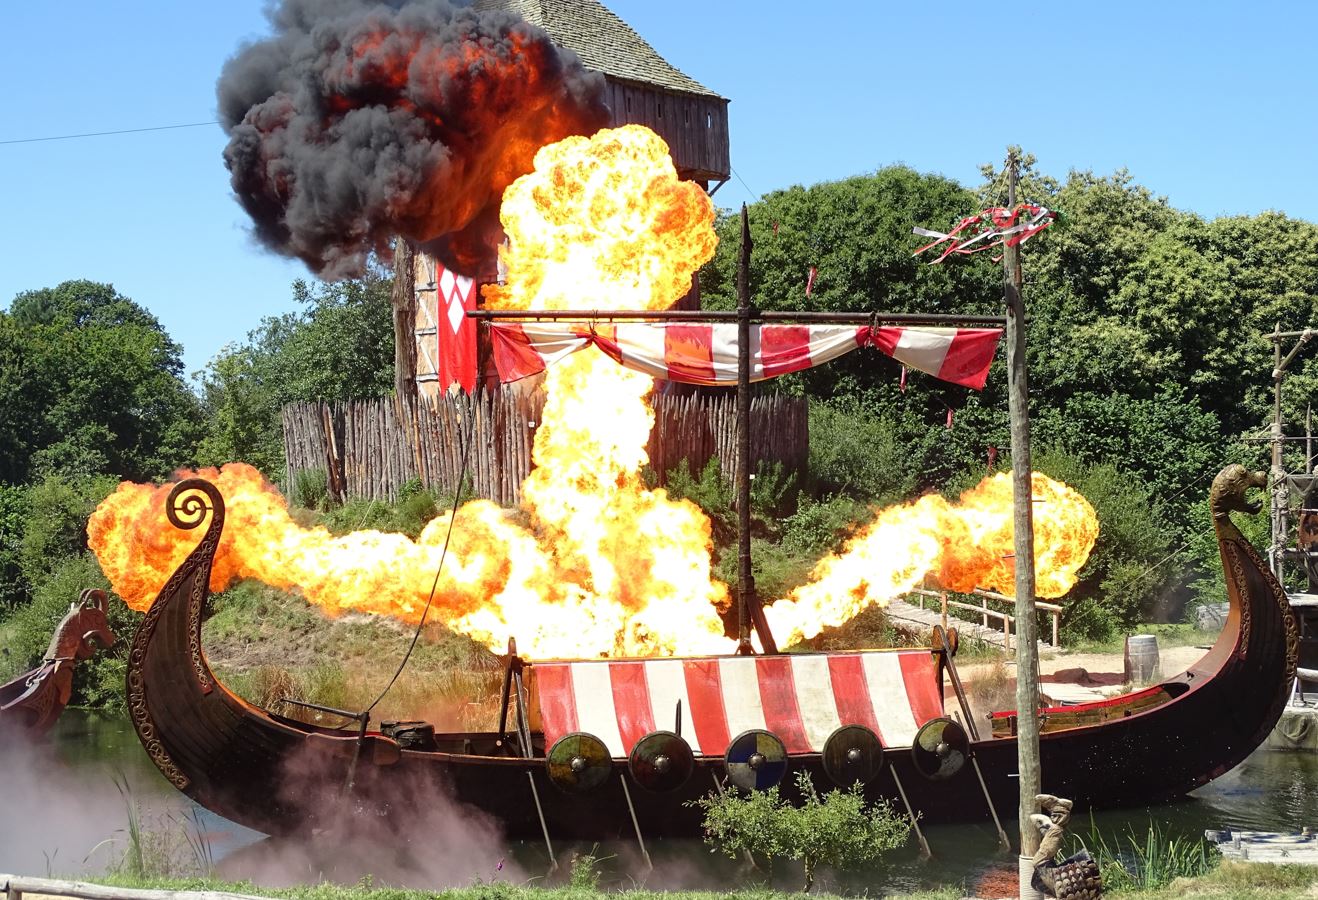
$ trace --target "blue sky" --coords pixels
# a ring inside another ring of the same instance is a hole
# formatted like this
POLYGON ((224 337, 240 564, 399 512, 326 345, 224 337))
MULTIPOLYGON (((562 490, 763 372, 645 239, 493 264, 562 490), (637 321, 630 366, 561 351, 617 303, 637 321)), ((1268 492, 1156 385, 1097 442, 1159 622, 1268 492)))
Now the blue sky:
MULTIPOLYGON (((1176 207, 1209 216, 1276 210, 1318 221, 1318 108, 1312 42, 1318 31, 1318 3, 1024 3, 1014 20, 980 3, 900 4, 822 0, 806 4, 632 0, 605 1, 675 65, 730 99, 733 178, 715 198, 730 207, 774 189, 841 178, 898 162, 973 184, 982 162, 999 162, 1010 142, 1037 154, 1040 169, 1061 178, 1072 168, 1107 174, 1121 167, 1176 207)), ((155 313, 184 349, 188 371, 200 369, 225 343, 240 340, 261 318, 293 309, 290 283, 306 271, 253 245, 242 212, 230 197, 218 125, 73 140, 0 144, 0 307, 21 291, 79 277, 108 282, 155 313)), ((6 6, 6 53, 0 56, 0 141, 209 121, 215 114, 214 84, 222 64, 243 42, 267 33, 260 0, 202 4, 145 0, 131 4, 73 1, 6 6)))

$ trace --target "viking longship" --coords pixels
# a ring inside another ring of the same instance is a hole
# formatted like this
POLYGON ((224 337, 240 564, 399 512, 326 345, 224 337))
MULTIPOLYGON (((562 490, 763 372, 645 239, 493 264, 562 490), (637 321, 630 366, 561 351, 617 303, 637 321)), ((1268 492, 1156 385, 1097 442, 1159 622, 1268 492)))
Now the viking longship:
POLYGON ((46 733, 55 724, 71 698, 74 668, 79 661, 89 659, 98 649, 111 647, 116 640, 107 620, 107 595, 103 590, 89 589, 84 591, 55 628, 50 644, 39 665, 0 685, 0 739, 15 735, 38 737, 46 733))
MULTIPOLYGON (((132 722, 151 759, 175 786, 208 809, 261 832, 280 834, 325 826, 351 810, 402 823, 441 796, 484 812, 513 835, 590 839, 699 834, 700 812, 689 801, 732 786, 750 790, 780 784, 790 797, 794 771, 807 771, 816 784, 862 785, 868 797, 889 799, 920 823, 981 818, 1016 807, 1016 710, 1000 710, 981 728, 965 705, 955 667, 956 635, 936 629, 928 649, 780 654, 751 608, 762 652, 752 655, 659 659, 527 660, 508 648, 499 725, 489 732, 438 733, 422 723, 374 729, 365 715, 348 731, 312 725, 256 707, 229 690, 208 666, 201 633, 212 563, 225 523, 224 497, 211 482, 192 478, 174 486, 165 511, 174 528, 202 530, 202 538, 147 611, 132 644, 126 681, 132 722), (945 706, 945 680, 957 699, 945 706)), ((1213 483, 1211 506, 1231 610, 1213 649, 1185 672, 1132 693, 1078 706, 1039 709, 1042 788, 1074 800, 1077 809, 1155 803, 1183 795, 1231 769, 1261 744, 1279 717, 1296 670, 1297 628, 1283 589, 1229 517, 1232 511, 1254 510, 1245 492, 1265 486, 1265 476, 1231 465, 1213 483)), ((525 330, 514 363, 541 354, 525 330)), ((590 328, 570 340, 618 340, 618 334, 590 328)), ((744 349, 738 382, 748 381, 744 349)), ((883 343, 872 330, 862 340, 883 343)))

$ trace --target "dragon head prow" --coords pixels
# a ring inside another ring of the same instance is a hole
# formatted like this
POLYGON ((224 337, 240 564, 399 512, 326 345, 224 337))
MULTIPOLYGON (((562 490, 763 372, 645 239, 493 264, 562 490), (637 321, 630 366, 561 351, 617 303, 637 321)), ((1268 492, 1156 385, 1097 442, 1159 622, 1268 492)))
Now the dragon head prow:
POLYGON ((1261 471, 1251 471, 1238 464, 1233 464, 1224 468, 1215 478, 1210 493, 1210 508, 1214 518, 1224 518, 1232 511, 1256 514, 1262 509, 1262 502, 1251 502, 1247 496, 1247 491, 1251 488, 1265 489, 1267 485, 1267 474, 1261 471))

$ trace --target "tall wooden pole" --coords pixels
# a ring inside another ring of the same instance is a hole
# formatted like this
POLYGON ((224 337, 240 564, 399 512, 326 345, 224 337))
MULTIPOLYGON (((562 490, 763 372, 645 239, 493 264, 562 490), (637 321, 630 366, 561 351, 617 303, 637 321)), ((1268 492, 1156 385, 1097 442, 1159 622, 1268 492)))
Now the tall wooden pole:
MULTIPOLYGON (((1021 292, 1023 283, 1018 246, 1004 246, 1004 293, 1007 315, 1006 334, 1014 509, 1015 610, 1017 634, 1017 688, 1016 692, 1019 793, 1019 828, 1022 857, 1032 857, 1038 849, 1041 836, 1028 819, 1035 810, 1035 795, 1039 793, 1041 781, 1039 753, 1037 647, 1032 512, 1032 470, 1029 424, 1025 313, 1021 292)), ((1008 208, 1015 208, 1019 161, 1013 149, 1007 158, 1008 208)), ((1022 866, 1022 897, 1030 893, 1025 871, 1030 867, 1022 866)))
POLYGON ((740 653, 750 653, 750 596, 754 590, 752 565, 749 542, 750 533, 749 452, 749 353, 750 308, 749 263, 752 247, 748 223, 747 206, 743 203, 741 210, 741 244, 739 258, 737 286, 738 298, 738 380, 736 393, 737 444, 734 476, 736 489, 735 498, 738 515, 738 632, 740 653))
POLYGON ((752 246, 748 222, 747 206, 743 204, 741 211, 741 246, 738 271, 738 379, 736 391, 737 434, 735 483, 738 520, 738 630, 740 654, 753 652, 748 635, 752 624, 765 653, 776 653, 777 649, 755 591, 750 544, 751 511, 750 506, 750 331, 755 312, 750 301, 749 264, 752 246))
POLYGON ((1273 413, 1271 432, 1271 538, 1269 557, 1274 575, 1284 585, 1283 549, 1286 543, 1288 525, 1286 521, 1287 501, 1283 460, 1283 430, 1281 416, 1281 388, 1284 366, 1280 337, 1280 328, 1278 322, 1274 327, 1273 413))

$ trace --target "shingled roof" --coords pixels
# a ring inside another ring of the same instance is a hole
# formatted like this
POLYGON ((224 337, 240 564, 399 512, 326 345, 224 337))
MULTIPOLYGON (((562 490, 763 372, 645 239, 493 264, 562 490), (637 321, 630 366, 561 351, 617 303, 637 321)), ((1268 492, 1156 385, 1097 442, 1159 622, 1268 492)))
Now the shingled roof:
POLYGON ((472 5, 477 10, 501 10, 518 14, 528 22, 545 30, 558 45, 575 52, 586 67, 616 79, 644 83, 668 90, 712 97, 720 96, 671 65, 623 20, 597 0, 475 0, 472 5))

